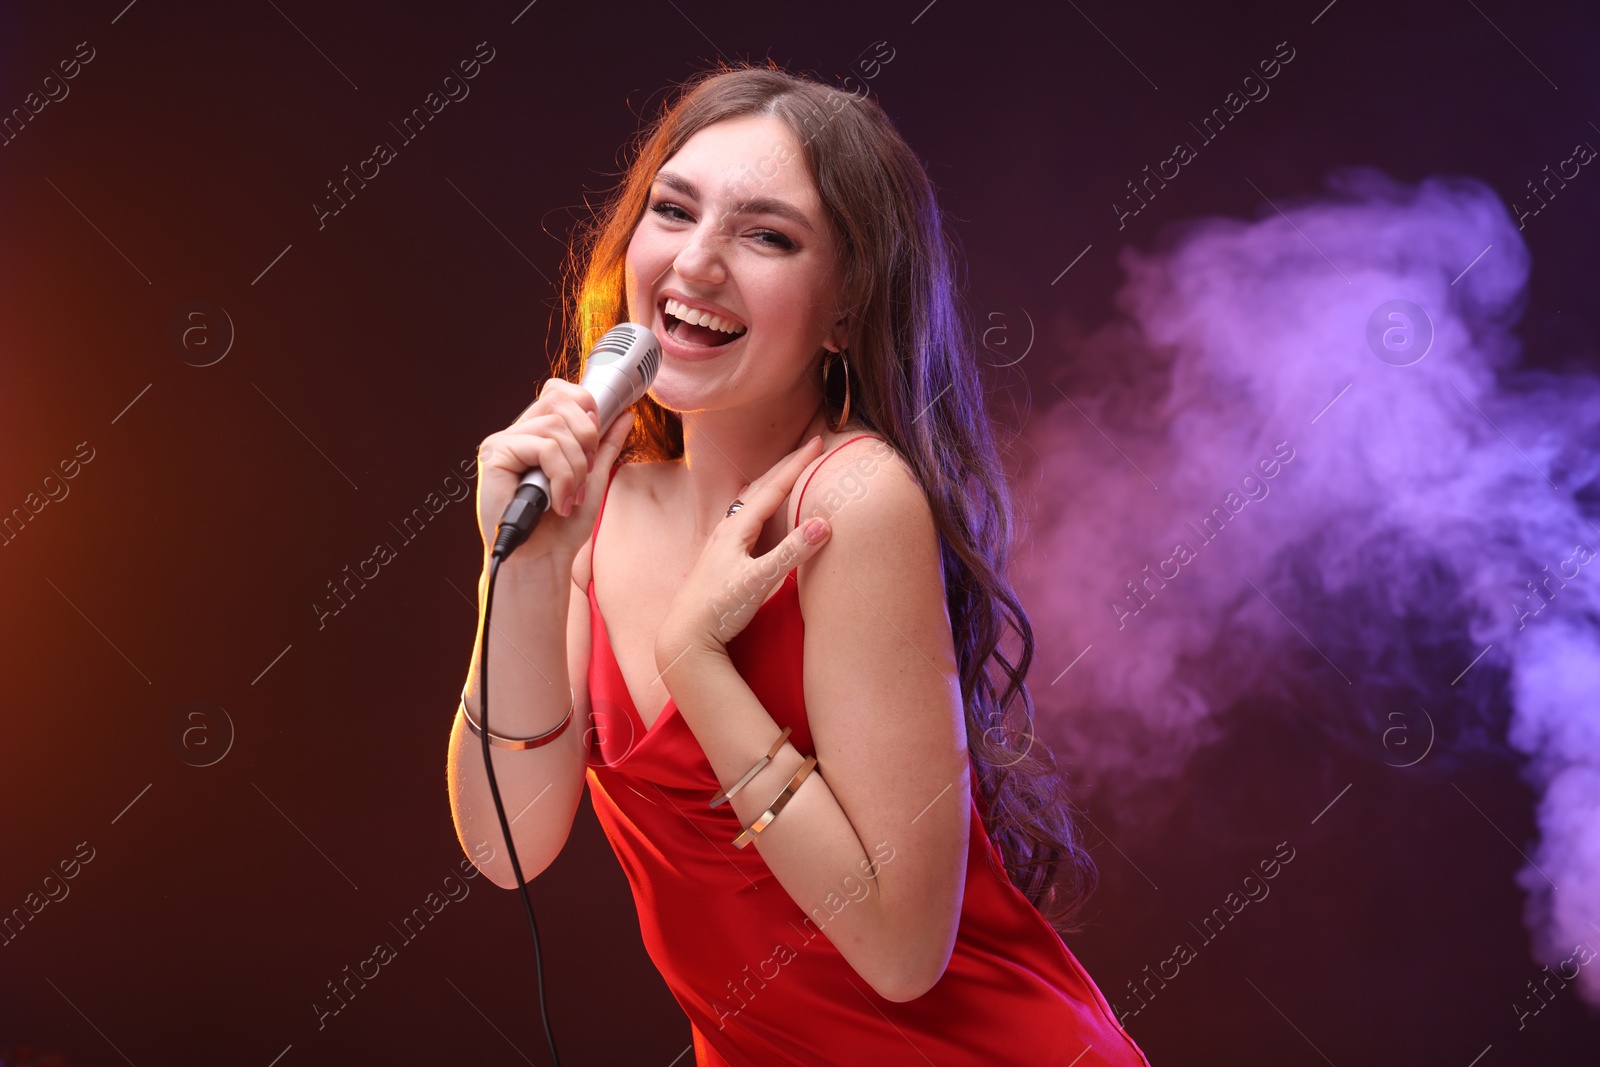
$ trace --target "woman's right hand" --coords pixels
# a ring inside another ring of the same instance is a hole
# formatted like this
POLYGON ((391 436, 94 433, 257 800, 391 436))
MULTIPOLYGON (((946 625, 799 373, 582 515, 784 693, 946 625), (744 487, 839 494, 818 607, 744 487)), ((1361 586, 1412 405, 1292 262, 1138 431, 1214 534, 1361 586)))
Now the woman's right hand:
POLYGON ((546 381, 537 400, 510 426, 485 438, 478 449, 478 518, 486 555, 494 544, 500 519, 525 473, 534 466, 542 470, 550 482, 551 504, 524 544, 511 554, 539 555, 550 551, 572 560, 591 535, 604 484, 634 422, 631 409, 620 413, 602 437, 599 429, 597 404, 588 390, 558 377, 546 381))

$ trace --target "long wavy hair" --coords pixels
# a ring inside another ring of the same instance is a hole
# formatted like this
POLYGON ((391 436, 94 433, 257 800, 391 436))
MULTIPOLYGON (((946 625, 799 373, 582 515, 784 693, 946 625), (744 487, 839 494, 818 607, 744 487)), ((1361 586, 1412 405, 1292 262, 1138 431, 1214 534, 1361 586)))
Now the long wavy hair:
MULTIPOLYGON (((584 355, 610 327, 627 320, 624 259, 657 171, 694 133, 719 120, 748 115, 777 116, 791 129, 840 242, 844 306, 848 308, 851 419, 883 437, 910 466, 928 498, 939 535, 948 610, 961 681, 968 745, 980 786, 979 811, 1011 881, 1060 934, 1082 929, 1074 920, 1098 881, 1098 870, 1078 834, 1061 771, 1047 745, 1033 733, 1033 703, 1024 680, 1036 650, 1031 624, 1006 574, 1014 528, 1011 497, 987 411, 970 328, 957 292, 956 253, 924 167, 876 102, 779 69, 746 65, 713 67, 689 79, 629 146, 630 163, 590 219, 581 221, 564 277, 565 317, 554 373, 579 381, 584 355), (1012 664, 1000 647, 1007 626, 1020 638, 1020 657, 1012 664)), ((628 460, 670 460, 683 456, 682 420, 646 396, 635 405, 635 424, 623 453, 628 460)), ((842 375, 830 374, 829 411, 842 402, 842 375)))

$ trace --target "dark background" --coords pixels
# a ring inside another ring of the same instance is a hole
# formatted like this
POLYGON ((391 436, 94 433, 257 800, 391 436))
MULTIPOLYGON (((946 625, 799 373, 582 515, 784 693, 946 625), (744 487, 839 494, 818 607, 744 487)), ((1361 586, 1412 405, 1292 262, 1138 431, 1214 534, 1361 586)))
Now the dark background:
MULTIPOLYGON (((1266 195, 1309 193, 1333 167, 1368 163, 1407 183, 1440 173, 1478 176, 1510 200, 1599 123, 1594 8, 1576 3, 1107 4, 998 6, 948 0, 899 4, 541 3, 321 6, 283 0, 221 4, 12 4, 0 11, 0 109, 10 111, 85 40, 96 56, 1 154, 0 509, 18 505, 84 440, 95 457, 0 555, 6 638, 3 911, 10 911, 85 840, 95 858, 0 954, 0 1044, 31 1044, 72 1064, 545 1063, 527 928, 517 898, 479 879, 320 1031, 311 1004, 458 868, 444 778, 446 743, 474 632, 479 547, 471 503, 452 503, 323 629, 311 605, 449 475, 532 398, 547 369, 566 240, 585 202, 623 167, 622 147, 675 83, 714 60, 767 59, 837 84, 880 39, 895 52, 869 86, 928 165, 965 256, 971 314, 1009 307, 1090 327, 1110 316, 1120 244, 1151 245, 1166 224, 1206 213, 1250 217, 1266 195), (1259 114, 1225 135, 1120 233, 1110 205, 1175 132, 1213 107, 1284 40, 1298 52, 1259 114), (390 129, 484 40, 496 56, 411 145, 390 129), (237 334, 225 359, 172 344, 170 326, 197 299, 224 308, 237 334), (311 204, 382 139, 399 155, 320 231, 311 204), (206 725, 225 758, 196 768, 172 735, 192 701, 207 701, 206 725)), ((1329 817, 1293 834, 1298 856, 1274 884, 1274 904, 1242 918, 1128 1026, 1154 1063, 1592 1063, 1600 1026, 1571 988, 1519 1033, 1511 1005, 1536 975, 1513 876, 1534 833, 1533 798, 1511 757, 1482 759, 1446 783, 1360 760, 1278 715, 1203 752, 1149 809, 1087 806, 1104 880, 1072 948, 1113 1001, 1285 837, 1282 788, 1359 783, 1329 817)), ((689 1026, 641 949, 631 896, 586 801, 567 851, 535 884, 552 1014, 565 1062, 671 1064, 689 1045, 689 1026)), ((1554 366, 1593 363, 1600 308, 1594 265, 1600 179, 1576 180, 1560 225, 1533 226, 1526 361, 1554 366)), ((1062 368, 1047 344, 1020 368, 1035 394, 1062 368)))

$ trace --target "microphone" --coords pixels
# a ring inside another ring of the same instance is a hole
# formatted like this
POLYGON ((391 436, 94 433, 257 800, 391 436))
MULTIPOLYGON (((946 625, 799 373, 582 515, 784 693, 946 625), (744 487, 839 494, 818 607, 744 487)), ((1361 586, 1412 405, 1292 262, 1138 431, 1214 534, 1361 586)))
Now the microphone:
MULTIPOLYGON (((598 408, 599 430, 603 434, 618 414, 644 396, 659 369, 661 358, 660 343, 651 330, 637 323, 623 322, 606 332, 589 353, 580 385, 594 397, 598 408)), ((499 523, 493 554, 495 558, 504 559, 527 538, 550 503, 550 482, 540 467, 534 467, 524 474, 499 523)))

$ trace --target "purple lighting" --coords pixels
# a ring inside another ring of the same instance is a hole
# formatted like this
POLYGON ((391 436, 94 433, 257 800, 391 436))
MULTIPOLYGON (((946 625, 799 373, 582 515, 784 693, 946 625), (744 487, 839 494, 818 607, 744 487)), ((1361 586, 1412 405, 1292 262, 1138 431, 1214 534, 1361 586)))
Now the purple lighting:
MULTIPOLYGON (((1531 257, 1509 208, 1484 182, 1438 177, 1408 187, 1364 167, 1333 173, 1321 197, 1264 203, 1256 221, 1204 218, 1165 231, 1152 251, 1124 248, 1117 318, 1088 337, 1060 336, 1063 402, 1031 422, 1030 441, 1039 458, 1018 482, 1038 485, 1039 520, 1017 576, 1043 643, 1033 687, 1052 742, 1095 786, 1128 796, 1177 774, 1189 756, 1229 729, 1229 709, 1246 697, 1268 700, 1378 760, 1430 774, 1471 753, 1510 747, 1526 758, 1522 772, 1539 792, 1537 844, 1518 843, 1528 860, 1519 874, 1535 959, 1553 966, 1600 937, 1600 491, 1600 381, 1589 374, 1522 369, 1516 328, 1530 283, 1531 257), (1409 724, 1411 748, 1395 747, 1399 722, 1409 724)), ((1584 968, 1574 980, 1584 1000, 1600 1005, 1600 968, 1584 968)))

